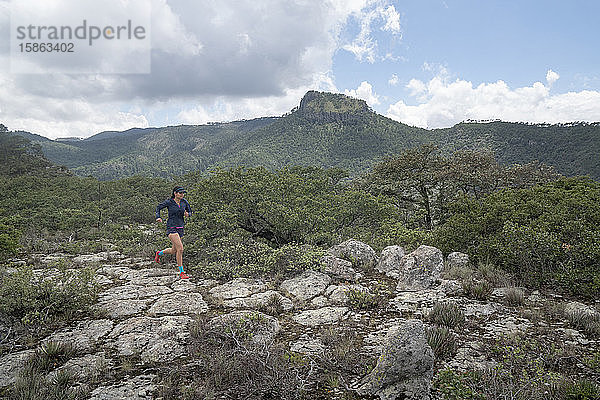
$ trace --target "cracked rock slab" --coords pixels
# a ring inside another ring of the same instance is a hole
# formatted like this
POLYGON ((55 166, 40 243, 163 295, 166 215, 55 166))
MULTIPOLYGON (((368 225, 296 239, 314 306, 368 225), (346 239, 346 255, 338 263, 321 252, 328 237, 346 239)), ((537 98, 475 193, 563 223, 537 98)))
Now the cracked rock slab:
POLYGON ((282 310, 286 312, 292 310, 294 306, 291 300, 285 297, 278 292, 273 290, 264 292, 251 295, 253 296, 241 298, 236 298, 224 301, 224 305, 228 307, 239 308, 249 308, 258 309, 267 306, 273 299, 274 296, 281 306, 282 310))
POLYGON ((16 353, 12 353, 4 356, 0 358, 0 387, 8 386, 14 383, 19 372, 24 367, 26 362, 29 357, 35 353, 35 350, 25 350, 16 353))
POLYGON ((313 327, 335 323, 343 319, 347 318, 349 309, 346 307, 335 307, 330 306, 312 310, 307 310, 293 316, 292 318, 295 322, 305 326, 309 326, 313 327))
POLYGON ((120 355, 129 356, 137 354, 146 362, 166 362, 171 361, 185 354, 185 343, 189 337, 189 326, 193 319, 187 316, 166 316, 159 318, 142 316, 131 318, 118 324, 109 335, 113 346, 120 355))
POLYGON ((99 302, 104 303, 121 301, 125 300, 142 299, 155 297, 155 298, 172 292, 172 290, 165 286, 151 286, 129 285, 123 285, 121 286, 114 287, 100 294, 99 302))
POLYGON ((286 280, 280 285, 280 289, 286 291, 292 295, 295 300, 300 301, 305 301, 317 296, 325 291, 332 279, 327 275, 316 271, 309 270, 294 278, 286 280))
POLYGON ((267 290, 264 282, 256 279, 241 278, 237 278, 222 285, 217 286, 211 289, 209 292, 212 296, 218 299, 225 300, 242 297, 247 297, 253 294, 267 290))
POLYGON ((120 400, 124 399, 133 400, 149 400, 154 398, 153 394, 157 390, 157 386, 151 382, 156 378, 156 375, 141 375, 133 378, 128 378, 117 384, 109 386, 102 386, 93 390, 90 395, 90 400, 120 400))
POLYGON ((54 333, 47 338, 43 340, 43 344, 51 341, 69 344, 79 351, 84 352, 89 352, 102 337, 106 336, 113 328, 114 324, 111 320, 105 319, 100 320, 80 321, 76 326, 67 328, 54 333))
POLYGON ((149 300, 147 299, 142 299, 140 300, 124 300, 101 303, 98 306, 106 312, 106 315, 112 319, 119 319, 121 318, 139 314, 147 309, 149 300))
POLYGON ((191 292, 175 292, 163 296, 156 301, 149 310, 149 314, 153 316, 170 315, 195 314, 203 313, 208 311, 209 307, 203 299, 201 293, 191 292))
POLYGON ((153 286, 169 286, 179 279, 175 269, 149 268, 150 269, 133 270, 123 275, 122 279, 128 280, 130 284, 134 285, 153 286))

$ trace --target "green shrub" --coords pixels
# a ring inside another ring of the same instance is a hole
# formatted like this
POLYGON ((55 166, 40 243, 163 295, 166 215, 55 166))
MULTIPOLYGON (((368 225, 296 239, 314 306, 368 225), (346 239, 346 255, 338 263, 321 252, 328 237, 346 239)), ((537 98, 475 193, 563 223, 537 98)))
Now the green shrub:
POLYGON ((492 292, 492 287, 490 283, 485 280, 480 280, 470 279, 462 283, 462 285, 465 296, 478 300, 485 300, 489 298, 492 292))
POLYGON ((455 336, 447 327, 441 326, 435 326, 427 329, 426 332, 427 342, 432 349, 435 357, 439 359, 448 359, 454 356, 458 349, 455 336))
POLYGON ((475 373, 461 373, 450 369, 442 370, 434 377, 433 386, 436 391, 441 394, 443 400, 484 400, 487 398, 475 388, 472 387, 471 382, 478 379, 474 378, 475 373))
POLYGON ((372 294, 368 290, 364 289, 352 288, 348 288, 345 292, 346 299, 346 303, 351 309, 356 310, 362 310, 364 311, 379 308, 383 300, 382 296, 377 293, 372 294))
POLYGON ((567 319, 571 325, 575 328, 584 332, 589 335, 596 337, 600 337, 600 312, 592 313, 586 310, 578 310, 580 311, 572 312, 567 314, 567 319))
POLYGON ((524 304, 525 300, 525 296, 524 292, 521 288, 513 287, 509 287, 505 293, 504 299, 507 304, 513 306, 520 306, 524 304))
POLYGON ((429 312, 428 317, 429 321, 436 325, 443 326, 450 328, 455 328, 461 326, 465 322, 465 318, 464 314, 460 308, 454 303, 450 302, 444 302, 442 303, 436 303, 431 311, 429 312))
POLYGON ((595 382, 584 379, 574 381, 568 380, 561 382, 555 390, 554 394, 557 398, 567 400, 595 400, 600 399, 600 386, 595 382))
POLYGON ((59 320, 69 320, 75 313, 81 311, 86 312, 89 306, 95 302, 98 288, 94 281, 94 271, 90 269, 84 269, 68 271, 64 269, 56 274, 45 277, 41 274, 34 274, 31 267, 19 267, 15 273, 5 273, 0 276, 0 317, 19 324, 35 335, 42 334, 52 322, 59 320))
POLYGON ((600 291, 600 271, 595 267, 600 259, 600 183, 584 178, 564 178, 527 189, 509 189, 496 192, 480 200, 466 198, 453 204, 450 209, 450 218, 434 232, 435 244, 445 252, 460 251, 470 254, 475 262, 489 262, 536 287, 549 286, 562 288, 574 294, 597 298, 600 291))

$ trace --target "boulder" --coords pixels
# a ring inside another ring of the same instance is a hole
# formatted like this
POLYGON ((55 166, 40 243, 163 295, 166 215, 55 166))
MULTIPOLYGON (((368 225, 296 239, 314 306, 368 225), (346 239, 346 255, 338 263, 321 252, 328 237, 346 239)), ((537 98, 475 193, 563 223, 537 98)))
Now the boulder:
POLYGON ((398 279, 399 276, 402 259, 405 255, 405 250, 400 246, 394 245, 392 246, 388 246, 384 248, 379 259, 376 269, 380 272, 384 273, 388 276, 393 278, 398 279))
POLYGON ((416 291, 430 288, 434 286, 439 279, 444 266, 442 252, 438 249, 434 247, 422 245, 411 253, 401 258, 399 270, 399 280, 396 291, 416 291))
POLYGON ((317 296, 325 291, 331 280, 331 279, 328 275, 315 271, 309 270, 294 278, 286 280, 280 285, 280 289, 288 292, 293 296, 294 300, 301 301, 305 301, 317 296))
POLYGON ((352 266, 352 262, 334 256, 330 254, 327 254, 320 259, 320 261, 324 266, 323 272, 335 278, 344 280, 355 281, 358 279, 358 275, 352 266))
POLYGON ((0 388, 10 385, 14 383, 20 370, 25 366, 25 364, 31 355, 32 356, 35 352, 35 350, 26 350, 15 353, 11 353, 0 358, 0 388))
POLYGON ((466 267, 469 265, 469 257, 467 254, 459 252, 452 252, 447 256, 446 265, 447 269, 459 267, 457 268, 466 267))
POLYGON ((377 256, 374 250, 370 246, 355 239, 350 239, 338 245, 334 246, 328 250, 328 253, 334 256, 351 262, 353 266, 368 269, 373 268, 377 263, 377 256))
POLYGON ((404 324, 390 330, 386 337, 381 356, 372 372, 363 378, 357 391, 360 395, 377 395, 383 400, 405 399, 420 400, 430 399, 431 382, 433 377, 433 371, 434 359, 433 352, 427 342, 424 326, 422 321, 414 319, 408 321, 404 324))

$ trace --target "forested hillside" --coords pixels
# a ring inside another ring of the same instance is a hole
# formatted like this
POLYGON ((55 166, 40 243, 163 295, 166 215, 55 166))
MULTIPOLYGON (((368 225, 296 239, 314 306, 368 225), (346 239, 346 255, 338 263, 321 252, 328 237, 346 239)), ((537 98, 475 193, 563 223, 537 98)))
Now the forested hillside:
POLYGON ((292 165, 308 165, 326 168, 337 167, 347 169, 352 176, 358 176, 385 157, 427 143, 436 144, 447 156, 458 150, 492 150, 500 162, 507 164, 523 164, 537 160, 553 166, 561 173, 568 176, 588 175, 595 179, 600 179, 600 124, 535 125, 503 122, 477 123, 462 123, 450 128, 429 130, 408 126, 374 113, 364 101, 337 94, 309 91, 298 107, 282 117, 268 117, 251 120, 193 126, 175 126, 158 128, 132 129, 122 132, 104 132, 83 140, 53 141, 34 135, 18 132, 39 144, 47 158, 60 165, 65 165, 79 176, 93 176, 103 180, 120 178, 135 175, 168 177, 193 171, 205 171, 216 167, 259 166, 276 169, 292 165))

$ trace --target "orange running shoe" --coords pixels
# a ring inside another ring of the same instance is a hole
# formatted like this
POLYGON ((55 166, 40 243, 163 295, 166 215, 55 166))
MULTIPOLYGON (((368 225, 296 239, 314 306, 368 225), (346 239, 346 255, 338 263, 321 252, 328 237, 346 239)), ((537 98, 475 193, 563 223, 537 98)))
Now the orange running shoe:
POLYGON ((179 275, 181 279, 189 279, 190 277, 186 274, 184 273, 186 272, 181 272, 179 275))
POLYGON ((156 251, 155 254, 154 260, 156 263, 160 263, 160 258, 159 251, 156 251))

